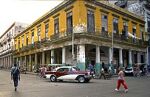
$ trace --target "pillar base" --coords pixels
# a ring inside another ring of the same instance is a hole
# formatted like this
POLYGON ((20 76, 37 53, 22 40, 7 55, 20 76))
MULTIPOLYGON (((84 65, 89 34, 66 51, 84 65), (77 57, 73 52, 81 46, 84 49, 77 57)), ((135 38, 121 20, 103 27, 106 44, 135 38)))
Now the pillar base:
POLYGON ((77 67, 82 71, 83 70, 85 70, 85 63, 77 63, 77 67))
POLYGON ((100 75, 100 72, 102 67, 100 63, 96 63, 95 68, 95 73, 96 75, 100 75))

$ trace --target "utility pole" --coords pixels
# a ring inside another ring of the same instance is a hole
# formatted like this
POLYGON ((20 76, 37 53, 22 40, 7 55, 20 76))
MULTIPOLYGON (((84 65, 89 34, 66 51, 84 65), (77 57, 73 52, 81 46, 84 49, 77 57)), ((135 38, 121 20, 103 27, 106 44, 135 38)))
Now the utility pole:
POLYGON ((74 63, 75 54, 74 56, 74 32, 72 32, 72 65, 76 65, 74 63))

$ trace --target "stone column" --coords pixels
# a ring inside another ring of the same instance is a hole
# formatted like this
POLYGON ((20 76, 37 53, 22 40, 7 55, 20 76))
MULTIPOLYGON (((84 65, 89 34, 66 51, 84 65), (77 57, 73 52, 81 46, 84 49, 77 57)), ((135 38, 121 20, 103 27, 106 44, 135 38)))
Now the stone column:
POLYGON ((98 46, 96 46, 96 64, 95 69, 96 75, 100 75, 101 66, 100 61, 100 47, 98 46))
POLYGON ((23 57, 21 55, 20 60, 20 65, 21 67, 23 62, 21 61, 23 61, 23 57))
POLYGON ((132 50, 129 50, 129 63, 128 67, 132 67, 132 50))
POLYGON ((46 64, 45 63, 45 52, 43 50, 42 55, 42 65, 46 64))
POLYGON ((31 55, 29 55, 29 71, 32 71, 32 64, 31 59, 31 55))
POLYGON ((137 52, 137 63, 141 63, 141 56, 140 52, 137 52))
POLYGON ((34 59, 35 63, 35 68, 38 69, 39 67, 39 65, 37 61, 37 54, 36 52, 34 58, 35 56, 35 61, 34 59))
POLYGON ((66 48, 64 46, 62 49, 62 64, 66 64, 66 58, 65 60, 66 54, 66 48))
POLYGON ((123 61, 122 52, 122 48, 120 48, 119 51, 119 63, 120 67, 123 67, 123 61))
POLYGON ((85 64, 85 45, 84 44, 80 44, 79 46, 78 44, 77 52, 78 50, 77 54, 78 52, 77 56, 78 54, 77 59, 77 67, 81 69, 79 70, 85 70, 86 69, 85 64))
POLYGON ((51 52, 51 64, 54 64, 54 49, 52 49, 51 52))
POLYGON ((148 47, 147 47, 145 55, 145 62, 148 66, 148 60, 149 62, 148 57, 148 47))
POLYGON ((112 53, 112 48, 110 46, 109 51, 109 64, 111 64, 112 60, 112 56, 113 58, 112 53))
POLYGON ((27 58, 26 54, 24 57, 25 57, 24 63, 24 67, 26 70, 27 72, 27 60, 26 56, 27 58))

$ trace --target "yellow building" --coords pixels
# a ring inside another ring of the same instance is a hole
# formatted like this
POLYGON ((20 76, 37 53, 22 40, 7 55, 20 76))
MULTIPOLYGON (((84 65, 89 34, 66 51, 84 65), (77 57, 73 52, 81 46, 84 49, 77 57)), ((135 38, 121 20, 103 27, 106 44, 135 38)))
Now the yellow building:
POLYGON ((90 63, 95 66, 95 70, 98 75, 101 67, 101 63, 104 62, 106 67, 111 66, 112 68, 116 68, 122 66, 127 67, 127 66, 131 67, 134 63, 141 62, 146 62, 146 49, 147 45, 145 41, 146 36, 144 29, 144 23, 145 23, 143 19, 127 11, 116 6, 112 5, 107 2, 98 1, 90 0, 65 0, 62 3, 35 21, 20 34, 15 37, 15 46, 14 57, 16 62, 20 62, 20 65, 26 66, 29 71, 33 71, 33 69, 37 68, 42 65, 53 63, 62 64, 71 64, 76 65, 82 70, 86 69, 90 63), (111 64, 113 61, 113 65, 111 64))

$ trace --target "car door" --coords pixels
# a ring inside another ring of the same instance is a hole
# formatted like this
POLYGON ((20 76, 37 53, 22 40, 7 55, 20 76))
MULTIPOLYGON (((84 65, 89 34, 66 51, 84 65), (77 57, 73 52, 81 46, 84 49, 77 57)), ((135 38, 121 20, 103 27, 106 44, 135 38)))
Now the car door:
POLYGON ((57 79, 64 79, 64 75, 65 77, 68 73, 68 68, 59 68, 56 72, 57 79))

